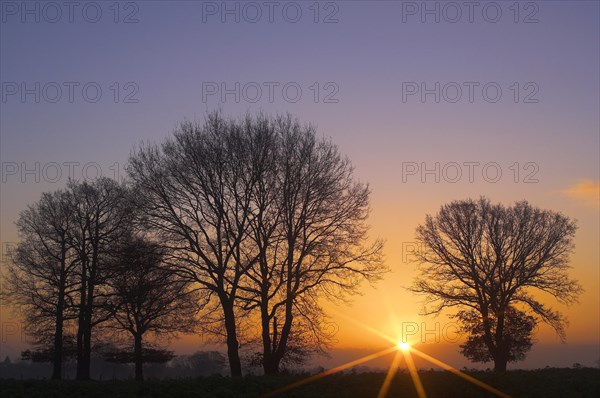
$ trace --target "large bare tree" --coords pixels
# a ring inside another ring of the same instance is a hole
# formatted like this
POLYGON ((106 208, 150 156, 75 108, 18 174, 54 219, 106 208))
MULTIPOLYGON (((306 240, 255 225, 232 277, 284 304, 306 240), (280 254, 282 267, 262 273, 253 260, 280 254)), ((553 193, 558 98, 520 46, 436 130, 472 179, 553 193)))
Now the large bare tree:
POLYGON ((507 314, 512 305, 520 308, 553 327, 560 339, 565 340, 565 318, 559 313, 540 301, 541 293, 552 296, 560 303, 569 304, 576 302, 582 290, 579 284, 568 277, 569 257, 573 249, 573 240, 576 230, 576 223, 558 212, 536 208, 525 201, 517 202, 513 206, 493 205, 486 197, 478 200, 460 200, 443 206, 436 216, 427 215, 425 222, 416 229, 416 236, 421 248, 416 254, 421 263, 419 276, 414 283, 413 291, 427 295, 427 305, 433 305, 426 313, 438 313, 446 308, 453 307, 474 311, 480 316, 482 338, 497 371, 504 371, 511 354, 511 327, 507 327, 507 314))
POLYGON ((303 125, 288 115, 271 119, 260 117, 255 122, 256 130, 263 131, 261 159, 255 167, 261 177, 253 193, 255 214, 251 219, 251 244, 258 248, 258 259, 247 274, 247 283, 242 284, 246 309, 258 309, 260 314, 262 349, 261 360, 265 374, 277 373, 286 356, 319 352, 326 348, 333 334, 320 305, 321 298, 343 299, 347 293, 356 293, 362 280, 375 281, 386 271, 382 261, 382 240, 368 245, 366 220, 369 212, 369 189, 367 185, 354 180, 352 166, 349 160, 341 155, 333 142, 318 138, 313 127, 303 125))
POLYGON ((211 114, 204 125, 188 122, 182 123, 174 135, 161 146, 144 145, 131 156, 128 170, 140 198, 139 205, 145 215, 146 224, 173 254, 171 260, 180 276, 199 284, 213 295, 221 309, 226 336, 227 350, 231 374, 236 377, 242 375, 236 317, 236 299, 240 282, 253 260, 245 252, 243 242, 247 237, 248 221, 250 213, 252 185, 256 183, 256 177, 247 166, 252 153, 251 142, 244 133, 243 123, 237 123, 223 119, 219 114, 211 114))

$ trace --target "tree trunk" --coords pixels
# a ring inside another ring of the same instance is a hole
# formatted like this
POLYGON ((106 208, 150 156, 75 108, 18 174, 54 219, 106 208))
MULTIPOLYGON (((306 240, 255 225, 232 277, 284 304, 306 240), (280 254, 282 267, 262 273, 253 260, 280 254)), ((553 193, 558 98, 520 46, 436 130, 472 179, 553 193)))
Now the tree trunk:
MULTIPOLYGON (((96 282, 96 275, 98 267, 98 253, 97 236, 96 240, 92 242, 92 257, 91 266, 89 272, 89 279, 87 283, 87 293, 85 311, 85 325, 83 337, 83 362, 81 368, 80 380, 90 380, 91 356, 91 345, 93 320, 94 300, 94 293, 96 282)), ((98 226, 96 226, 96 237, 98 233, 98 226)))
POLYGON ((287 344, 289 337, 292 325, 293 317, 291 311, 291 300, 288 299, 288 303, 286 305, 286 310, 285 319, 278 342, 276 347, 273 351, 272 360, 272 366, 274 370, 274 373, 279 373, 279 367, 282 360, 286 354, 287 350, 287 344))
POLYGON ((497 372, 505 372, 507 368, 507 356, 502 353, 498 353, 494 359, 494 371, 497 372))
POLYGON ((80 316, 80 323, 78 328, 77 339, 77 363, 76 380, 84 380, 84 354, 83 339, 83 335, 84 321, 82 321, 80 316))
POLYGON ((134 351, 135 373, 135 381, 144 381, 143 373, 143 369, 142 346, 142 335, 137 333, 134 337, 135 342, 134 345, 134 351))
POLYGON ((93 305, 93 280, 91 275, 88 285, 88 291, 85 311, 83 335, 83 342, 82 363, 81 367, 78 366, 78 371, 81 369, 78 379, 81 380, 89 380, 90 378, 91 359, 92 327, 93 305))
POLYGON ((83 362, 81 380, 90 380, 91 356, 91 324, 90 319, 86 319, 86 323, 87 323, 84 335, 83 354, 83 362))
POLYGON ((59 297, 59 302, 57 306, 57 313, 55 330, 54 341, 53 366, 53 370, 52 374, 51 379, 56 380, 60 380, 62 377, 62 365, 63 343, 63 314, 64 300, 62 296, 59 297))
POLYGON ((263 298, 263 302, 261 306, 261 323, 262 331, 263 353, 263 370, 265 375, 278 374, 278 366, 275 360, 274 355, 278 343, 277 338, 277 322, 275 317, 273 321, 273 339, 271 339, 269 317, 268 309, 266 304, 267 300, 263 298))
POLYGON ((292 290, 292 265, 291 261, 292 255, 291 250, 288 254, 290 260, 288 260, 288 268, 287 273, 288 279, 286 283, 286 292, 285 315, 284 322, 280 334, 276 349, 273 350, 273 362, 278 372, 279 370, 279 364, 286 354, 287 348, 287 343, 292 329, 293 317, 293 308, 294 298, 292 290))
POLYGON ((91 354, 92 314, 92 305, 91 298, 88 294, 83 311, 83 315, 80 314, 79 321, 78 340, 77 377, 76 375, 77 380, 90 380, 91 354))
POLYGON ((227 338, 227 351, 231 375, 233 377, 242 377, 241 363, 239 355, 239 347, 236 333, 235 315, 233 309, 233 305, 226 299, 222 299, 221 302, 224 310, 225 326, 227 338))
POLYGON ((54 341, 53 366, 53 370, 52 374, 51 379, 56 380, 60 380, 62 377, 62 362, 63 340, 63 321, 62 310, 57 316, 55 332, 54 341))
POLYGON ((77 338, 77 363, 76 380, 85 380, 84 351, 84 338, 86 326, 86 321, 85 317, 86 311, 86 281, 85 262, 82 265, 80 297, 77 338))
POLYGON ((508 347, 506 343, 504 334, 505 310, 504 310, 496 314, 497 320, 496 331, 495 335, 496 345, 496 352, 494 356, 494 371, 499 372, 505 372, 506 370, 508 359, 508 347))
POLYGON ((51 379, 56 380, 60 380, 62 377, 62 367, 63 345, 63 325, 64 313, 66 274, 65 276, 66 268, 66 259, 65 261, 66 246, 63 235, 61 259, 61 270, 59 284, 58 301, 56 311, 56 317, 54 341, 53 368, 51 379))
POLYGON ((263 359, 263 366, 264 374, 267 375, 274 375, 279 374, 279 361, 278 361, 272 356, 267 357, 269 358, 265 357, 263 359))
POLYGON ((273 374, 279 373, 279 368, 281 361, 286 353, 287 347, 287 343, 291 331, 293 319, 293 313, 292 315, 293 305, 292 281, 293 275, 292 270, 293 244, 290 244, 290 248, 288 252, 287 277, 286 288, 285 318, 279 337, 277 334, 278 329, 277 324, 277 319, 274 318, 273 328, 274 330, 274 339, 271 358, 270 357, 269 371, 273 374))

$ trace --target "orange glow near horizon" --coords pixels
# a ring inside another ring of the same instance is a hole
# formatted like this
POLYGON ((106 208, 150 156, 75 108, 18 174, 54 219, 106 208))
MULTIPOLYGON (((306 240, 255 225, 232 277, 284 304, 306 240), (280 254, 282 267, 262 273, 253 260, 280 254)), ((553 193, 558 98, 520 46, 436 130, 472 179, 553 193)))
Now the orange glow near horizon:
MULTIPOLYGON (((417 296, 406 289, 417 275, 417 265, 410 262, 411 256, 405 252, 407 243, 413 243, 415 226, 421 224, 426 214, 434 214, 439 210, 439 206, 452 198, 473 196, 470 191, 461 193, 444 192, 444 198, 436 198, 428 185, 421 189, 432 194, 434 199, 417 198, 417 194, 392 202, 385 197, 385 188, 381 197, 374 196, 373 213, 370 219, 374 236, 386 237, 385 257, 392 271, 373 288, 366 286, 362 295, 352 299, 352 308, 346 311, 335 304, 323 304, 326 310, 339 326, 338 338, 340 342, 339 348, 356 347, 375 349, 375 344, 365 346, 366 341, 362 332, 353 327, 357 323, 351 318, 359 318, 370 326, 364 330, 377 329, 376 335, 388 341, 390 336, 397 336, 400 332, 394 329, 403 322, 425 322, 429 325, 442 319, 421 316, 423 297, 417 296)), ((570 344, 596 344, 600 321, 597 316, 590 317, 590 314, 597 314, 600 308, 599 293, 600 286, 599 271, 600 255, 597 244, 600 235, 598 229, 598 211, 587 207, 571 206, 566 207, 561 203, 542 197, 527 198, 542 208, 556 209, 578 220, 579 228, 575 241, 576 248, 571 257, 569 276, 580 281, 586 291, 581 295, 579 305, 565 306, 540 292, 531 289, 530 293, 569 318, 567 337, 570 344)), ((540 324, 536 334, 537 343, 534 347, 547 344, 561 344, 552 328, 544 324, 540 324)), ((509 204, 511 200, 498 200, 498 202, 509 204)), ((441 317, 445 317, 450 311, 443 313, 441 317)), ((577 362, 575 356, 571 362, 577 362)))
MULTIPOLYGON (((375 359, 395 351, 395 355, 390 365, 378 394, 376 398, 386 398, 390 388, 393 378, 397 372, 402 359, 404 359, 413 383, 419 398, 427 398, 426 392, 421 380, 416 366, 412 357, 412 353, 429 362, 464 379, 465 380, 498 396, 504 398, 510 398, 510 396, 495 388, 475 378, 464 373, 450 365, 442 361, 422 352, 407 342, 399 340, 395 342, 393 347, 374 353, 300 380, 260 396, 264 398, 273 397, 301 386, 361 364, 375 359)), ((351 320, 357 325, 368 330, 372 333, 386 339, 393 341, 390 337, 370 326, 354 320, 351 320)))
POLYGON ((397 372, 402 359, 404 358, 412 380, 419 398, 427 398, 426 392, 418 374, 418 371, 412 357, 413 353, 425 360, 440 367, 445 370, 450 372, 477 386, 482 388, 502 398, 509 398, 511 396, 475 378, 464 373, 448 364, 422 352, 411 346, 402 342, 402 349, 399 344, 384 350, 371 354, 336 367, 297 381, 273 391, 261 395, 262 398, 273 397, 301 386, 372 360, 390 353, 396 351, 396 353, 391 363, 383 383, 376 398, 386 398, 390 388, 393 378, 397 372))

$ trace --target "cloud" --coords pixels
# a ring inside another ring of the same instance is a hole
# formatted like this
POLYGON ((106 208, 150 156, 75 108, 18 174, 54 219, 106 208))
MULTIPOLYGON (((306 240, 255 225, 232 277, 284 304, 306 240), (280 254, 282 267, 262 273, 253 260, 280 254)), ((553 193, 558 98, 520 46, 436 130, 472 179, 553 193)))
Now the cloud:
POLYGON ((597 209, 600 208, 600 183, 589 180, 583 180, 563 191, 567 195, 580 203, 590 206, 592 206, 597 209))

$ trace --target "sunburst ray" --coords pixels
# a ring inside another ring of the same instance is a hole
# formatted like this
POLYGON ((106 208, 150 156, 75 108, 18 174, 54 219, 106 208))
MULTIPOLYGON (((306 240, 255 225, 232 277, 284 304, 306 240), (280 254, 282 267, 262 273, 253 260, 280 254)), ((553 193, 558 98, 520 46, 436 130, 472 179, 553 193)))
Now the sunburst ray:
POLYGON ((394 346, 378 352, 338 366, 320 373, 297 381, 273 391, 261 395, 262 398, 272 397, 303 385, 317 380, 327 376, 378 358, 393 352, 398 349, 394 346))
POLYGON ((383 383, 377 396, 377 398, 385 398, 390 387, 392 381, 397 371, 403 356, 397 351, 387 373, 383 383))

